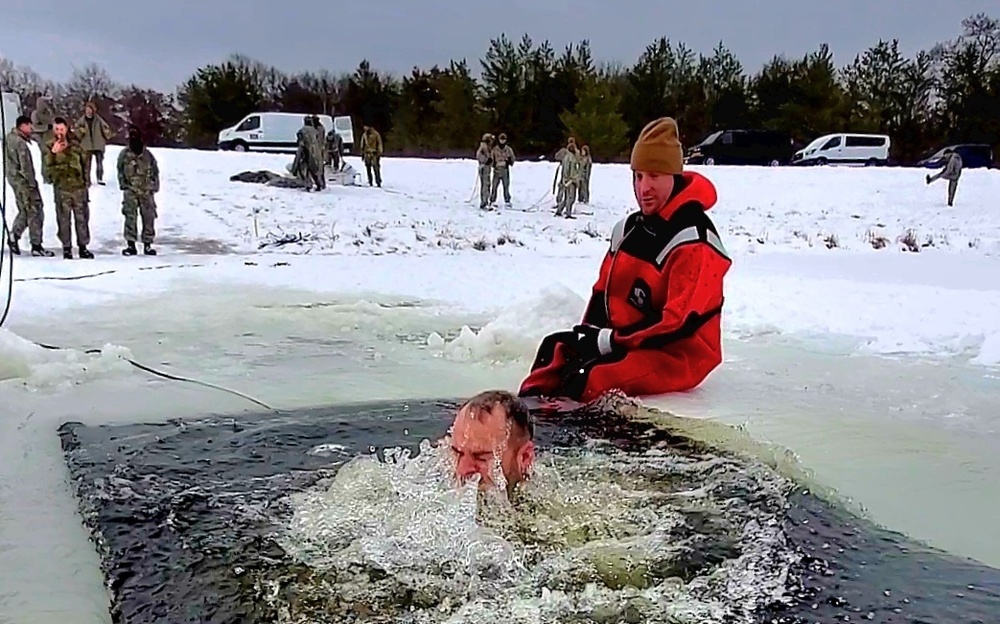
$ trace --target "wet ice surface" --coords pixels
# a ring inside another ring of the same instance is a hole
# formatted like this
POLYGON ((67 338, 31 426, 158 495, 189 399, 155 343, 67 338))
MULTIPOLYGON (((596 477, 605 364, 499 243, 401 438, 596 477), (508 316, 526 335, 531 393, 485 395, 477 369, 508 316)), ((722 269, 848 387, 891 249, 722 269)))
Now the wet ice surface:
MULTIPOLYGON (((493 349, 500 359, 463 359, 462 352, 428 344, 433 333, 450 342, 466 323, 476 329, 494 320, 407 297, 359 297, 219 286, 176 290, 173 297, 154 302, 147 298, 89 308, 73 323, 20 318, 17 333, 61 345, 112 346, 104 358, 76 353, 27 351, 27 374, 0 384, 0 399, 5 409, 0 455, 0 568, 19 572, 0 588, 0 616, 16 621, 63 622, 69 613, 77 622, 107 622, 107 606, 96 556, 79 524, 54 430, 68 419, 91 424, 153 422, 214 412, 238 415, 257 408, 239 398, 202 387, 159 379, 132 368, 116 356, 124 350, 141 363, 237 389, 284 409, 362 401, 372 396, 398 400, 468 395, 487 387, 516 387, 535 338, 522 336, 511 349, 493 349)), ((1000 565, 994 518, 1000 517, 999 502, 991 495, 999 476, 1000 453, 996 447, 998 382, 986 371, 948 363, 843 356, 834 344, 825 352, 767 336, 727 342, 728 365, 699 392, 656 402, 682 413, 748 425, 751 432, 794 449, 819 479, 858 501, 879 521, 945 548, 1000 565)), ((508 341, 513 333, 500 333, 495 338, 508 341)))
POLYGON ((777 465, 769 465, 770 453, 731 433, 720 433, 718 446, 693 442, 683 420, 669 419, 656 428, 619 417, 635 409, 608 407, 542 422, 539 439, 544 448, 534 482, 513 502, 453 487, 447 458, 428 445, 455 408, 453 403, 409 402, 340 407, 286 414, 181 421, 152 426, 62 427, 63 444, 88 525, 96 535, 112 593, 116 622, 146 622, 479 622, 498 619, 513 622, 826 622, 861 621, 942 623, 984 621, 1000 607, 1000 572, 922 549, 854 518, 794 486, 777 465))

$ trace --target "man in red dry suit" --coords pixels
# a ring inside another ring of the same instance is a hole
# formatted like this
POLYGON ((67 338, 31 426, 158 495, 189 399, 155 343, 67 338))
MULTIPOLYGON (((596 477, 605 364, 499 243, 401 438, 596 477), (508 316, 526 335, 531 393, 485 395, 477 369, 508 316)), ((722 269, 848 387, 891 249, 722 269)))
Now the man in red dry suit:
POLYGON ((641 132, 631 154, 634 193, 640 209, 616 224, 590 301, 580 325, 569 331, 548 335, 541 343, 529 375, 522 383, 519 396, 565 397, 588 402, 615 388, 631 397, 689 390, 699 385, 722 361, 721 338, 721 310, 723 303, 723 279, 732 263, 707 212, 718 201, 714 185, 699 173, 683 171, 682 149, 675 120, 665 117, 649 123, 641 132))

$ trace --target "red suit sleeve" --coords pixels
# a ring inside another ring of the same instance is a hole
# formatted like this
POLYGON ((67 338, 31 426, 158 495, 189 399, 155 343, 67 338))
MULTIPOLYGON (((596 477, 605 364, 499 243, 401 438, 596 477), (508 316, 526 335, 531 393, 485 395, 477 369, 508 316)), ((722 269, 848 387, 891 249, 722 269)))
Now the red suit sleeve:
POLYGON ((723 278, 729 267, 731 261, 706 243, 695 243, 680 246, 673 251, 661 275, 660 283, 653 288, 667 289, 664 307, 659 314, 634 326, 612 331, 611 342, 618 347, 626 350, 643 349, 658 349, 678 340, 689 337, 707 320, 719 312, 723 301, 723 278))

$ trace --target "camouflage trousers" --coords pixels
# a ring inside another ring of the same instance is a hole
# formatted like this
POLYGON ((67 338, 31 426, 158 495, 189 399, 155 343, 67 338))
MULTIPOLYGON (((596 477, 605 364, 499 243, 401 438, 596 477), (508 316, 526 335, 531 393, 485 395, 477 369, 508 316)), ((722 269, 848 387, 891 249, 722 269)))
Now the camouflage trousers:
POLYGON ((557 209, 554 215, 559 216, 565 213, 567 217, 572 216, 572 209, 577 197, 579 181, 571 181, 564 183, 564 188, 557 205, 557 209))
POLYGON ((490 196, 490 203, 495 203, 497 199, 497 190, 502 182, 505 201, 508 205, 512 202, 509 188, 510 180, 510 171, 508 167, 503 167, 495 167, 493 170, 493 178, 490 196))
POLYGON ((92 161, 96 162, 96 177, 99 182, 103 180, 104 174, 104 150, 94 150, 85 153, 85 176, 89 184, 91 177, 91 171, 92 161))
POLYGON ((374 154, 366 153, 363 158, 366 169, 368 183, 370 187, 373 182, 373 172, 374 174, 374 180, 377 186, 381 187, 382 181, 380 167, 380 157, 374 154))
POLYGON ((335 173, 336 172, 340 171, 342 159, 341 153, 334 151, 328 151, 326 157, 326 164, 330 165, 335 173))
POLYGON ((89 221, 90 217, 89 206, 89 196, 86 188, 76 190, 66 191, 55 188, 54 193, 57 222, 57 235, 64 249, 72 247, 72 236, 74 229, 78 247, 87 247, 90 243, 90 236, 89 221))
POLYGON ((155 236, 155 220, 157 216, 157 209, 152 191, 146 192, 124 191, 122 211, 124 217, 124 227, 123 234, 126 241, 134 243, 138 240, 137 221, 141 216, 142 224, 141 240, 143 244, 153 244, 155 236))
POLYGON ((492 181, 492 168, 488 165, 479 165, 479 172, 480 196, 480 207, 485 208, 490 202, 490 197, 492 181))
POLYGON ((14 187, 14 196, 18 211, 10 230, 10 235, 13 240, 19 241, 25 230, 29 230, 30 245, 41 245, 43 238, 44 215, 42 198, 38 188, 14 187))

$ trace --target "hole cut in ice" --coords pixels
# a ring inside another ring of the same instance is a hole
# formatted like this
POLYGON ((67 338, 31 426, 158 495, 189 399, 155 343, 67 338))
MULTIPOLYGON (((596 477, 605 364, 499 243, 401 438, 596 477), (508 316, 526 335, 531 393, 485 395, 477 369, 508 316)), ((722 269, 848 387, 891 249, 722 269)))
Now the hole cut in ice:
POLYGON ((739 431, 717 424, 678 419, 616 399, 568 413, 542 414, 537 427, 538 462, 531 478, 508 499, 501 491, 479 491, 476 482, 456 487, 449 450, 432 445, 446 430, 458 402, 372 403, 239 418, 206 418, 149 425, 87 427, 69 422, 59 432, 84 517, 99 549, 112 598, 112 620, 124 623, 423 623, 520 622, 783 623, 843 621, 869 612, 888 621, 988 621, 1000 608, 1000 572, 923 547, 858 518, 837 503, 804 491, 793 461, 773 449, 755 446, 739 431))

